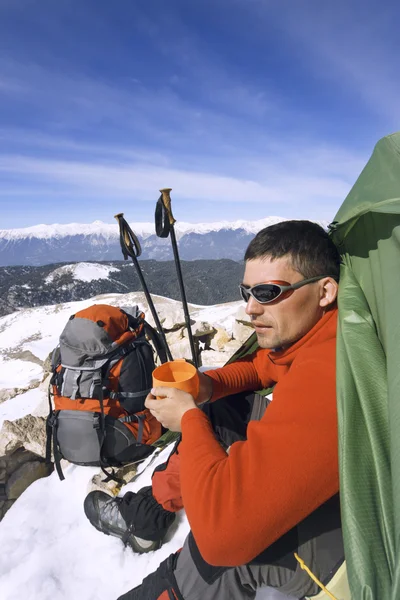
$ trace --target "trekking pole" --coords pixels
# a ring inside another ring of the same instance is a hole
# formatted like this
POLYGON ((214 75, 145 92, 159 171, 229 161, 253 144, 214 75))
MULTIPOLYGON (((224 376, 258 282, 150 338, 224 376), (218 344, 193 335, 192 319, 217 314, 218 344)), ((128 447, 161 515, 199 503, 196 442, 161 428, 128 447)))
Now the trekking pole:
POLYGON ((190 318, 183 281, 181 266, 178 250, 174 227, 175 219, 172 214, 170 193, 172 188, 164 188, 160 190, 161 195, 156 205, 155 217, 156 233, 158 237, 166 238, 170 235, 180 290, 186 325, 188 332, 189 340, 194 367, 198 368, 198 358, 195 347, 190 322, 190 318))
POLYGON ((120 213, 114 216, 118 222, 120 231, 120 243, 122 252, 125 260, 128 260, 128 256, 130 256, 134 264, 149 307, 159 333, 162 339, 169 362, 173 360, 166 337, 148 289, 139 263, 137 259, 141 254, 141 247, 139 241, 127 222, 123 217, 123 213, 120 213))

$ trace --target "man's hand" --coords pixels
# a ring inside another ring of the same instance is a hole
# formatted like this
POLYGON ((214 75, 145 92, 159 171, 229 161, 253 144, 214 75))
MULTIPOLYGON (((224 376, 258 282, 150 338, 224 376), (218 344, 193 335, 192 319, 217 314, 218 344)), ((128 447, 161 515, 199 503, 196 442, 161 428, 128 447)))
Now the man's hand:
POLYGON ((183 416, 187 411, 197 407, 195 402, 192 396, 186 392, 175 388, 163 387, 157 387, 152 389, 150 394, 146 397, 145 405, 150 411, 153 416, 165 427, 172 431, 181 432, 181 421, 183 416))

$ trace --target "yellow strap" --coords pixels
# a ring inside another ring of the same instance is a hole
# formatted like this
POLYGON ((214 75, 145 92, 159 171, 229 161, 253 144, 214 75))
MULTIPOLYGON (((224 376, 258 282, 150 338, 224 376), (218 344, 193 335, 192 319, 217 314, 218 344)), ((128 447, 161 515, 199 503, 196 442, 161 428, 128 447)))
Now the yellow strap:
POLYGON ((334 595, 330 593, 326 587, 318 579, 307 566, 304 562, 304 560, 299 557, 297 553, 293 553, 296 559, 299 563, 301 568, 307 572, 308 574, 313 580, 328 596, 330 598, 333 600, 337 600, 337 599, 334 595))

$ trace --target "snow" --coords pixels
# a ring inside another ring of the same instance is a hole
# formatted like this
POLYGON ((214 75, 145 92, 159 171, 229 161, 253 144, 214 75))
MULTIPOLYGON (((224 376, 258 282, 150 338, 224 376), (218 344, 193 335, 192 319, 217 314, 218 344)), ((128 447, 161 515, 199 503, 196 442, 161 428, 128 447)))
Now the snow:
POLYGON ((1 371, 1 388, 22 387, 22 381, 26 386, 30 382, 43 376, 43 370, 40 365, 30 366, 32 364, 25 360, 18 362, 19 368, 13 366, 18 360, 15 355, 29 350, 39 361, 44 361, 57 344, 59 336, 70 315, 94 303, 92 298, 84 301, 67 303, 62 305, 46 306, 21 310, 15 313, 0 318, 0 357, 3 361, 8 357, 13 360, 7 360, 7 364, 1 371))
POLYGON ((72 274, 73 279, 88 282, 101 279, 107 279, 110 273, 116 272, 120 269, 113 267, 96 263, 90 263, 82 262, 76 264, 64 265, 51 272, 44 280, 46 284, 51 284, 55 278, 59 277, 65 274, 72 274))
POLYGON ((18 395, 14 398, 7 400, 0 404, 0 430, 4 421, 8 420, 12 421, 33 413, 38 406, 46 399, 44 392, 40 388, 35 388, 18 395))
POLYGON ((18 359, 10 360, 6 360, 0 356, 0 389, 21 388, 27 387, 32 381, 41 379, 43 372, 42 366, 32 362, 18 359))
MULTIPOLYGON (((0 231, 0 239, 2 238, 11 240, 29 238, 46 239, 55 238, 57 239, 70 236, 79 235, 87 236, 90 235, 101 235, 107 238, 113 238, 118 236, 119 228, 117 224, 107 224, 100 221, 95 221, 90 224, 73 223, 67 224, 41 224, 29 227, 0 231)), ((147 226, 150 227, 152 224, 148 223, 147 226)))
POLYGON ((196 305, 191 305, 195 308, 189 312, 191 317, 197 321, 203 321, 211 323, 215 326, 225 329, 228 333, 233 334, 233 327, 238 310, 244 303, 240 300, 234 302, 226 303, 218 305, 202 307, 196 307, 196 305))
MULTIPOLYGON (((46 239, 54 238, 58 239, 71 236, 78 235, 89 236, 94 235, 101 236, 107 239, 119 239, 119 228, 118 224, 110 224, 100 221, 96 221, 90 224, 70 223, 72 224, 51 224, 53 225, 42 224, 30 227, 24 228, 5 230, 0 230, 0 239, 12 240, 29 238, 46 239)), ((176 222, 175 229, 177 240, 185 234, 194 233, 203 234, 224 229, 236 230, 237 229, 243 229, 248 233, 255 234, 263 228, 267 226, 283 220, 281 217, 268 217, 254 221, 246 221, 242 220, 234 221, 225 221, 205 223, 198 223, 176 222)), ((135 222, 134 227, 135 234, 144 239, 156 234, 154 223, 145 222, 139 223, 135 222)))
MULTIPOLYGON (((91 526, 83 511, 83 504, 92 476, 99 471, 95 468, 71 465, 64 470, 65 480, 61 482, 55 472, 49 477, 34 482, 8 511, 0 525, 0 600, 19 600, 26 597, 29 589, 29 600, 70 600, 77 598, 84 600, 112 600, 141 583, 144 577, 153 572, 165 558, 182 547, 185 538, 190 530, 184 511, 178 513, 177 520, 161 548, 155 552, 139 555, 124 547, 118 538, 104 535, 91 526)), ((163 450, 155 462, 134 483, 126 485, 123 491, 136 491, 151 483, 151 474, 155 466, 165 461, 173 446, 163 450)), ((267 587, 257 592, 256 600, 284 600, 286 597, 267 587)), ((150 456, 143 467, 150 461, 150 456)))
MULTIPOLYGON (((11 240, 25 239, 27 238, 48 239, 52 238, 59 239, 66 237, 78 235, 87 236, 100 236, 108 240, 119 240, 119 224, 109 224, 98 220, 90 224, 73 223, 69 224, 42 224, 24 228, 0 230, 0 239, 11 240)), ((190 233, 203 234, 223 230, 236 230, 241 229, 250 234, 255 234, 265 227, 287 219, 276 216, 272 216, 252 221, 245 220, 198 223, 192 223, 180 221, 174 225, 176 236, 178 240, 183 236, 190 233)), ((134 233, 143 240, 156 234, 154 223, 144 222, 134 222, 134 233)), ((315 221, 325 228, 328 226, 329 221, 315 221)))
MULTIPOLYGON (((71 465, 64 472, 66 479, 61 482, 56 473, 31 485, 7 513, 0 526, 1 547, 0 566, 0 587, 2 600, 15 600, 25 597, 29 588, 29 600, 70 600, 77 597, 86 600, 111 600, 139 584, 145 576, 155 570, 161 561, 181 547, 188 532, 188 523, 182 510, 179 516, 178 525, 171 540, 163 545, 157 552, 143 555, 134 554, 129 548, 125 549, 119 539, 102 534, 92 527, 83 512, 83 502, 88 490, 89 482, 98 469, 71 465)), ((141 480, 127 486, 126 490, 136 491, 150 482, 150 469, 141 480)), ((166 460, 169 450, 165 449, 160 456, 157 464, 166 460)))

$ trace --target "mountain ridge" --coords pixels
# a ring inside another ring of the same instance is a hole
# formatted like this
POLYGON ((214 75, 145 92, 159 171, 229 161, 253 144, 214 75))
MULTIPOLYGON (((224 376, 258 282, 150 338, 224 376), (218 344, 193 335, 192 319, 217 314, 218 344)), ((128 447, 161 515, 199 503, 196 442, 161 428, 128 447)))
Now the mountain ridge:
MULTIPOLYGON (((40 224, 33 226, 22 228, 16 228, 0 230, 0 239, 23 239, 27 238, 48 239, 52 237, 64 237, 74 235, 101 235, 105 237, 119 237, 119 228, 117 223, 105 223, 99 220, 97 220, 92 223, 46 224, 40 224)), ((205 234, 214 231, 218 231, 222 229, 231 229, 233 230, 242 229, 248 233, 254 234, 263 228, 274 223, 285 220, 284 218, 272 216, 253 221, 249 220, 223 221, 199 223, 177 222, 174 227, 177 239, 182 236, 191 233, 205 234)), ((144 239, 154 234, 155 228, 154 223, 146 222, 137 222, 132 226, 135 232, 144 239)))
MULTIPOLYGON (((118 225, 96 221, 91 224, 74 223, 70 224, 39 225, 22 229, 0 230, 0 266, 41 266, 54 263, 121 260, 121 254, 118 225)), ((181 260, 203 260, 230 259, 236 261, 242 260, 247 246, 256 233, 265 227, 287 219, 279 217, 268 217, 255 221, 226 221, 194 224, 182 222, 176 223, 175 229, 181 260)), ((148 260, 166 261, 174 259, 170 240, 166 238, 158 238, 154 231, 154 223, 134 223, 132 228, 138 239, 142 249, 141 259, 148 260)), ((319 222, 326 228, 327 222, 319 222)))

